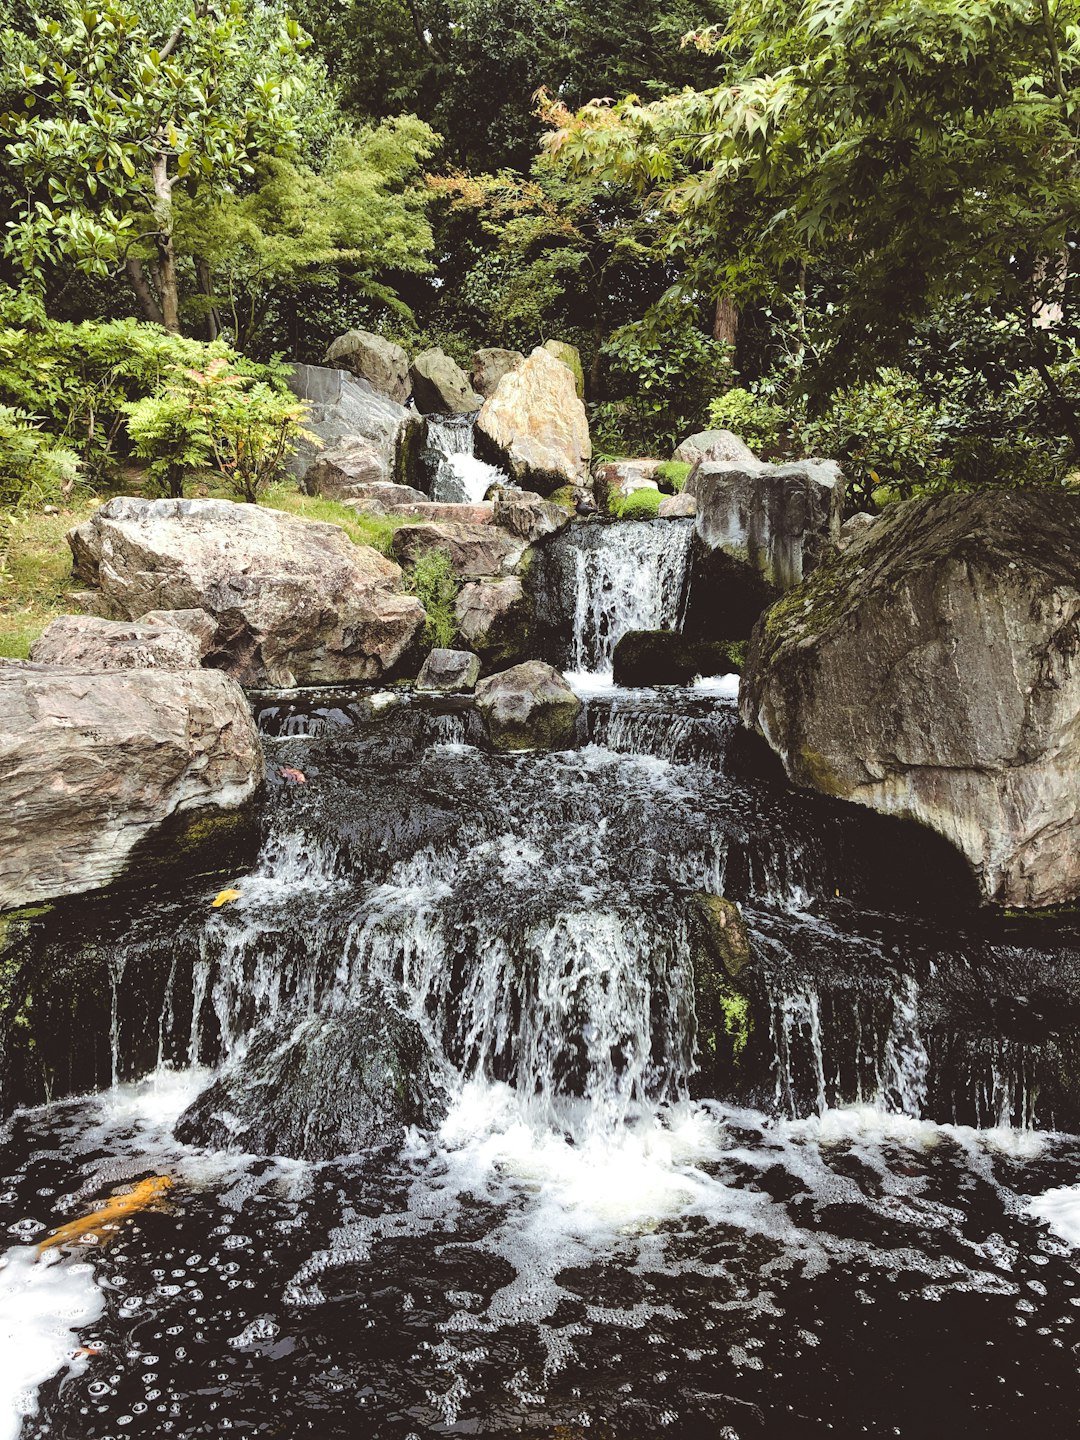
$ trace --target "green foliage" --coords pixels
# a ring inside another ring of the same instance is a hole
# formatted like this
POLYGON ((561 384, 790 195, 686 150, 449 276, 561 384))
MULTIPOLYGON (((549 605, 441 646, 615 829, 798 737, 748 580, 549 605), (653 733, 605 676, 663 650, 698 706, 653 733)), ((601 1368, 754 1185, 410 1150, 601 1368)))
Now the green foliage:
POLYGON ((654 478, 662 492, 672 494, 681 493, 684 488, 693 467, 688 462, 674 461, 663 462, 654 473, 654 478))
POLYGON ((200 369, 176 366, 159 392, 126 405, 127 429, 137 455, 149 461, 147 477, 173 497, 182 495, 184 477, 192 471, 213 467, 239 499, 255 503, 263 489, 283 473, 285 461, 301 438, 311 438, 303 428, 307 405, 261 381, 241 374, 219 356, 200 369))
POLYGON ((424 633, 424 642, 433 648, 451 648, 457 633, 455 606, 459 583, 449 556, 443 549, 434 548, 419 556, 406 576, 405 585, 423 604, 427 617, 424 633))
POLYGON ((629 520, 646 520, 656 518, 662 497, 659 491, 651 488, 641 488, 615 503, 614 512, 618 518, 629 520))
POLYGON ((740 438, 756 452, 765 455, 773 453, 780 447, 788 426, 788 416, 783 407, 746 388, 735 387, 710 402, 708 412, 708 424, 712 428, 729 430, 740 438))
POLYGON ((40 422, 24 411, 0 404, 0 507, 39 504, 65 497, 71 493, 78 477, 78 459, 73 452, 59 445, 41 429, 40 422))

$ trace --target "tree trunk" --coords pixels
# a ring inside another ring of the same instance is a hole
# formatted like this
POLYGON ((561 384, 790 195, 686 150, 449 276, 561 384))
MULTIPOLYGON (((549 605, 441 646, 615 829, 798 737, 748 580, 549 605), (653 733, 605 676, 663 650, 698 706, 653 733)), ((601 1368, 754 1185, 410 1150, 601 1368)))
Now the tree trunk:
POLYGON ((739 313, 734 303, 728 295, 720 295, 716 302, 713 325, 713 338, 718 341, 727 343, 733 350, 736 344, 739 324, 739 313))
POLYGON ((151 288, 140 260, 130 256, 126 262, 125 267, 128 280, 146 320, 158 324, 163 324, 163 317, 161 309, 151 288))
POLYGON ((167 173, 167 157, 158 154, 153 160, 152 171, 154 195, 151 206, 158 227, 156 241, 158 254, 157 269, 161 302, 162 322, 167 330, 178 334, 180 329, 178 279, 172 231, 173 210, 172 199, 172 182, 167 173))
MULTIPOLYGON (((199 258, 196 262, 196 273, 199 293, 207 299, 212 300, 213 291, 212 286, 212 277, 209 262, 199 258)), ((204 319, 205 333, 205 339, 211 342, 218 338, 220 327, 216 309, 211 303, 206 310, 204 319)))

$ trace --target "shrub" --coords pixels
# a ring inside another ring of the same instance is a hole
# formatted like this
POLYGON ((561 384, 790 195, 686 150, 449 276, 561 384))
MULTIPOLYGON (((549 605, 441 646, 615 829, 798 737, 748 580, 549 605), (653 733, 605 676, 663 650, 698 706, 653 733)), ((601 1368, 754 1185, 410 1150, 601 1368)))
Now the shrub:
POLYGON ((787 414, 781 406, 767 400, 750 389, 736 387, 712 400, 709 405, 708 422, 711 428, 729 430, 756 451, 767 453, 778 451, 789 425, 787 414))
POLYGON ((24 411, 10 406, 0 405, 0 506, 14 507, 24 504, 39 504, 67 497, 73 490, 78 477, 79 461, 73 452, 59 445, 43 431, 38 420, 24 411))
POLYGON ((662 496, 659 491, 649 488, 643 488, 633 492, 619 503, 616 512, 620 519, 644 520, 656 518, 662 496))
POLYGON ((451 648, 458 629, 455 607, 459 584, 449 556, 445 550, 436 548, 428 551, 419 557, 406 577, 405 585, 423 604, 427 617, 424 634, 424 642, 433 648, 451 648))

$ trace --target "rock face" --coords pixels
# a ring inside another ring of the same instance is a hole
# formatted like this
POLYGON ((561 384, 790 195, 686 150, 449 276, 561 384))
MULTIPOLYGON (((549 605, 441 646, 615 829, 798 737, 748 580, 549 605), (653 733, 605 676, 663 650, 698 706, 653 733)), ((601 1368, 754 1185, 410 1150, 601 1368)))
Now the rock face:
POLYGON ((679 445, 673 456, 673 460, 692 464, 711 462, 730 464, 741 464, 757 460, 753 452, 744 442, 728 430, 710 430, 693 434, 679 445))
POLYGON ((524 362, 524 355, 517 351, 494 347, 486 347, 476 350, 472 357, 470 377, 473 389, 486 399, 493 394, 502 378, 524 362))
POLYGON ((242 689, 229 677, 217 671, 144 669, 88 673, 57 667, 9 662, 0 667, 0 910, 98 888, 120 876, 137 845, 175 814, 206 809, 231 810, 243 805, 262 783, 263 763, 258 736, 242 689))
POLYGON ((454 606, 460 640, 479 654, 486 665, 504 664, 519 658, 526 652, 530 615, 530 609, 521 580, 515 576, 494 580, 482 580, 465 584, 459 593, 454 606))
POLYGON ((522 546, 504 531, 489 524, 475 525, 452 520, 403 526, 396 531, 392 543, 394 554, 403 565, 412 566, 424 553, 439 549, 446 553, 456 574, 470 578, 498 575, 513 564, 520 555, 522 546))
POLYGON ((416 682, 416 690, 463 693, 472 691, 480 677, 481 665, 480 658, 473 652, 448 649, 434 649, 429 654, 422 667, 416 682))
POLYGON ((531 544, 545 535, 553 533, 568 524, 571 518, 570 512, 559 505, 545 500, 534 492, 506 490, 499 493, 494 502, 493 515, 494 523, 520 540, 531 544))
POLYGON ((355 546, 338 527, 222 500, 146 500, 117 496, 69 535, 77 575, 99 585, 103 603, 116 618, 135 618, 150 610, 202 608, 214 617, 217 629, 207 663, 225 670, 244 685, 310 685, 377 678, 397 662, 424 622, 424 610, 417 599, 398 592, 402 574, 397 566, 369 547, 355 546))
POLYGON ((439 1088, 427 1047, 417 1022, 400 1013, 377 991, 362 992, 344 1013, 304 1015, 282 1031, 278 1026, 257 1035, 242 1058, 227 1068, 178 1120, 175 1133, 182 1142, 232 1152, 280 1155, 319 1162, 401 1140, 406 1126, 426 1126, 435 1121, 439 1088))
POLYGON ((476 412, 483 402, 483 397, 473 390, 466 375, 453 359, 440 350, 431 349, 417 356, 410 370, 416 407, 423 414, 439 414, 464 415, 476 412))
POLYGON ((1056 905, 1080 897, 1080 818, 1076 782, 1080 748, 1080 500, 1063 495, 1014 493, 925 497, 889 511, 843 553, 768 612, 756 628, 743 679, 742 720, 766 738, 795 783, 924 823, 946 837, 966 857, 986 900, 1015 907, 1056 905))
POLYGON ((181 670, 198 668, 209 647, 208 640, 201 643, 196 636, 166 623, 129 623, 82 615, 65 615, 53 620, 29 651, 31 661, 89 673, 135 669, 181 670))
POLYGON ((420 416, 345 370, 295 364, 287 384, 295 395, 309 402, 309 414, 304 426, 320 439, 321 448, 304 442, 290 459, 289 469, 303 485, 312 466, 321 455, 334 456, 342 447, 354 446, 352 464, 362 463, 362 450, 356 442, 366 441, 369 459, 363 474, 355 473, 352 478, 410 483, 417 465, 422 444, 423 424, 420 416), (372 468, 371 454, 378 458, 379 470, 377 475, 372 468))
POLYGON ((503 377, 493 395, 485 401, 477 420, 476 435, 477 454, 491 463, 501 465, 521 487, 547 494, 562 486, 587 483, 591 447, 585 406, 576 393, 572 372, 543 348, 537 348, 521 366, 503 377))
POLYGON ((558 360, 569 368, 574 377, 576 391, 579 398, 584 399, 585 389, 584 372, 579 349, 575 346, 566 342, 552 339, 545 342, 543 347, 558 360))
POLYGON ((324 358, 324 366, 344 369, 367 382, 376 390, 402 405, 409 399, 412 388, 409 372, 409 358, 403 348, 374 333, 358 330, 350 330, 332 342, 324 358))
POLYGON ((492 746, 501 751, 568 748, 573 742, 577 719, 582 707, 581 702, 557 670, 541 661, 529 661, 480 681, 476 689, 476 705, 485 723, 492 746))

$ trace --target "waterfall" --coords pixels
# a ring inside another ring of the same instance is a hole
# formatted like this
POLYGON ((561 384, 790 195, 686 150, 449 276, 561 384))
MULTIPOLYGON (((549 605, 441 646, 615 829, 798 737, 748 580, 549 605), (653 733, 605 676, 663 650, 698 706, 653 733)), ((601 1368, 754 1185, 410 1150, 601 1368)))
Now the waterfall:
POLYGON ((509 486, 509 478, 502 470, 476 457, 474 448, 475 416, 430 416, 427 421, 427 445, 435 457, 432 499, 440 503, 480 503, 492 485, 509 486))
POLYGON ((688 593, 693 521, 674 519, 659 521, 620 521, 569 526, 552 549, 572 622, 567 669, 588 674, 610 674, 615 643, 630 630, 681 629, 688 593))

